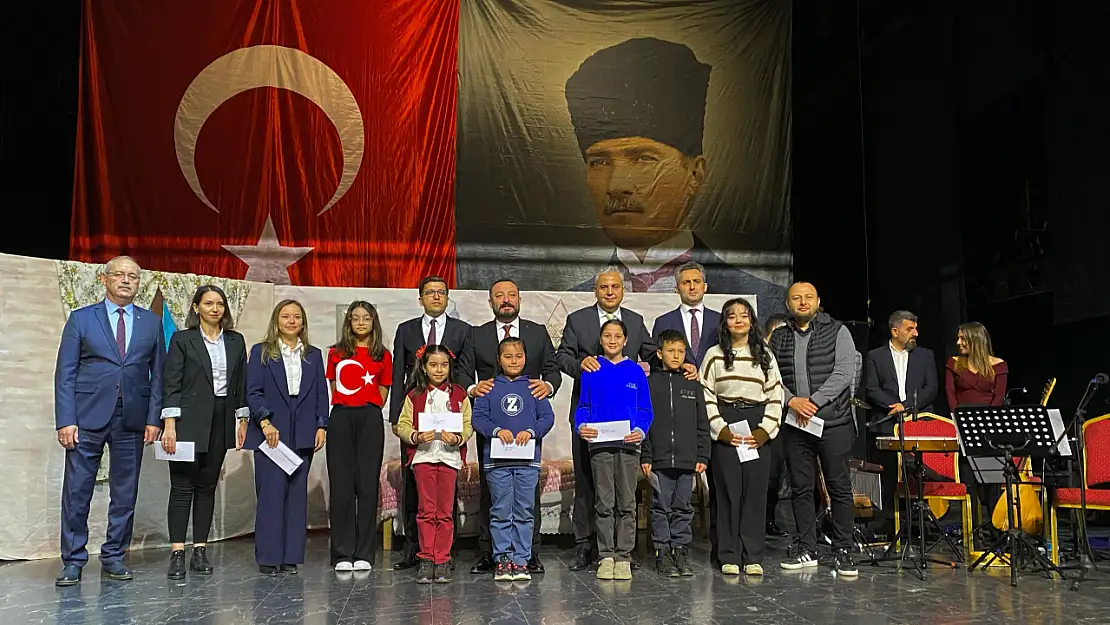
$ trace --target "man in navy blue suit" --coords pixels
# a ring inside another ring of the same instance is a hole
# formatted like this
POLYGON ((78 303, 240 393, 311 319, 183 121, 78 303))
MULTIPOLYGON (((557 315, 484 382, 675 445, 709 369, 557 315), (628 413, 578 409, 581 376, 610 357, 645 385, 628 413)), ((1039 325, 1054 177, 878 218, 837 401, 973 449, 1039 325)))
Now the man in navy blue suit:
POLYGON ((144 444, 152 444, 160 435, 160 414, 162 407, 162 364, 165 351, 161 320, 150 311, 132 304, 139 287, 140 268, 132 258, 121 255, 105 264, 99 279, 106 289, 106 300, 72 311, 63 330, 55 372, 55 415, 58 441, 66 450, 62 499, 61 540, 62 571, 56 579, 56 586, 71 586, 80 582, 82 569, 88 561, 88 517, 98 468, 105 443, 110 447, 109 498, 107 537, 100 551, 103 576, 116 580, 131 580, 133 575, 122 562, 130 542, 144 444))
POLYGON ((652 334, 658 346, 660 334, 665 330, 675 330, 682 333, 686 337, 689 348, 686 353, 686 361, 700 369, 703 357, 710 348, 717 343, 717 331, 720 320, 720 313, 706 308, 702 302, 708 286, 703 266, 695 262, 688 262, 679 266, 674 273, 676 291, 680 297, 681 303, 679 307, 658 317, 655 321, 652 334))

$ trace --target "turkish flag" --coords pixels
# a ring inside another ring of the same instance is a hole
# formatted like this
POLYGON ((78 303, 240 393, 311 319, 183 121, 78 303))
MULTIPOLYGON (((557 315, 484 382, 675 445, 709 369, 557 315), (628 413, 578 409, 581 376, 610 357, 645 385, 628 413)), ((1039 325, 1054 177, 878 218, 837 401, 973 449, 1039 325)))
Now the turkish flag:
POLYGON ((95 263, 118 254, 132 254, 144 268, 312 285, 412 287, 425 275, 438 274, 454 284, 454 192, 459 0, 158 0, 100 0, 84 3, 80 99, 70 256, 95 263))

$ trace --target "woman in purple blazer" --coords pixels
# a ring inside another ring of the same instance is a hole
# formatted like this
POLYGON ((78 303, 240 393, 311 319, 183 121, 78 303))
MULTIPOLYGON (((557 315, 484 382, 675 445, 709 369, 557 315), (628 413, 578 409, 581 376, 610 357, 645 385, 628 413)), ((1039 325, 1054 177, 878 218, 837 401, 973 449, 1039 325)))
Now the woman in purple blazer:
POLYGON ((307 478, 313 454, 324 446, 329 413, 329 399, 322 352, 309 343, 307 318, 303 306, 295 300, 283 300, 275 308, 264 340, 252 347, 247 369, 247 398, 251 416, 246 428, 245 448, 255 449, 255 474, 257 501, 255 536, 255 552, 260 574, 274 576, 279 572, 295 574, 305 555, 307 515, 307 478), (291 449, 303 462, 289 475, 262 451, 263 445, 274 450, 280 443, 291 449))

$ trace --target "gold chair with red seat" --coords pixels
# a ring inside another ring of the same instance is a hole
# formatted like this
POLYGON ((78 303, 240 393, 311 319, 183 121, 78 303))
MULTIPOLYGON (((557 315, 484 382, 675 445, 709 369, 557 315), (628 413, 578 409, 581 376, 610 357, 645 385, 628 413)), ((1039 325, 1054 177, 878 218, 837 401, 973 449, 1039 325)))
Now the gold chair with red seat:
MULTIPOLYGON (((946 479, 943 481, 925 481, 923 487, 924 497, 939 518, 952 500, 962 502, 962 533, 964 549, 970 553, 972 549, 972 538, 971 501, 966 486, 959 481, 959 456, 958 452, 934 453, 925 452, 921 454, 924 466, 946 479), (943 511, 937 515, 938 507, 943 511)), ((956 439, 957 434, 953 420, 930 413, 920 413, 916 422, 909 416, 903 417, 904 437, 940 437, 956 439)), ((898 454, 899 467, 897 493, 899 498, 916 496, 916 485, 911 485, 908 495, 902 477, 901 464, 903 460, 903 454, 898 454)), ((895 504, 894 518, 896 536, 900 528, 900 517, 903 506, 895 504)), ((896 429, 895 437, 899 436, 896 429)))
MULTIPOLYGON (((1091 510, 1110 510, 1110 413, 1086 421, 1083 425, 1083 464, 1082 468, 1083 488, 1086 492, 1086 509, 1091 510)), ((1054 564, 1059 564, 1058 508, 1077 510, 1081 508, 1081 488, 1058 488, 1053 499, 1050 523, 1051 559, 1054 564)))

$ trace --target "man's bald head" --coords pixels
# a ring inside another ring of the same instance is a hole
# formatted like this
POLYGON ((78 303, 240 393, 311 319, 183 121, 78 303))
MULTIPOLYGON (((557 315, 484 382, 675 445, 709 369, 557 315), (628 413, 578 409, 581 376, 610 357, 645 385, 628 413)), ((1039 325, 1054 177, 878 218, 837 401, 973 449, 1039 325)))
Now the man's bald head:
POLYGON ((820 299, 814 285, 807 282, 796 282, 787 290, 787 306, 799 327, 805 327, 816 316, 820 305, 820 299))

